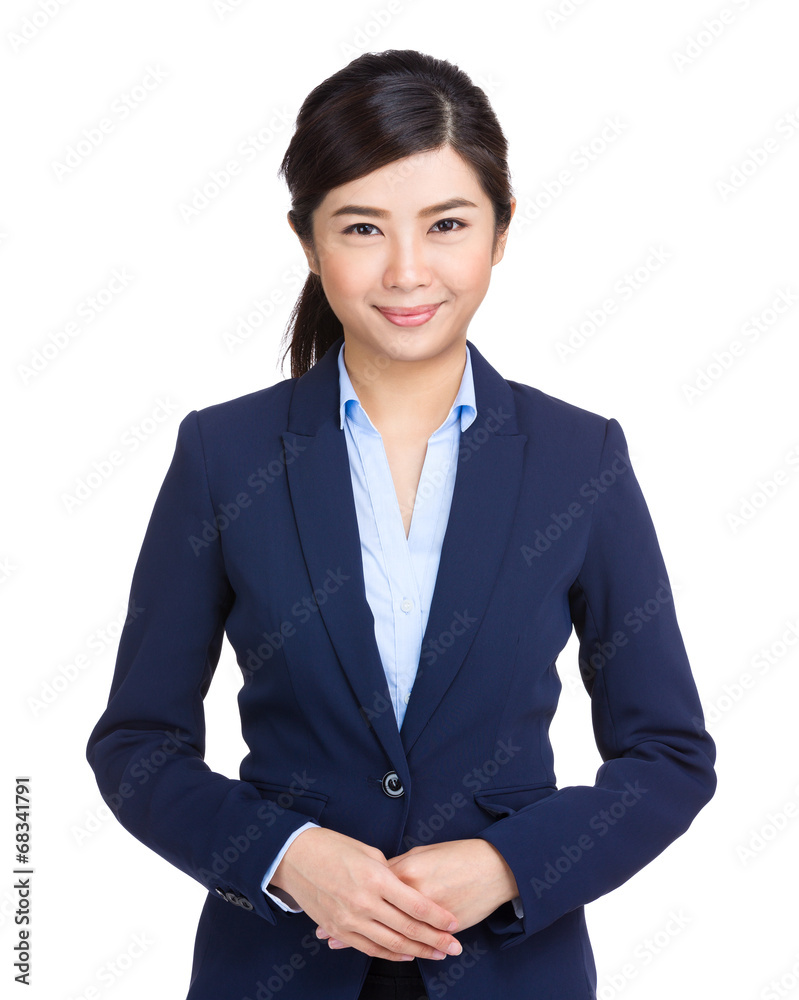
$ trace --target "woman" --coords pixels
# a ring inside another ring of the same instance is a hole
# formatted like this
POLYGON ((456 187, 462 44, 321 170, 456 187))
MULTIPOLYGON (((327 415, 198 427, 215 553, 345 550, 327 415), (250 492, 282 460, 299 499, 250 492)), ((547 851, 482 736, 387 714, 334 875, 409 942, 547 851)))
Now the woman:
POLYGON ((143 611, 125 625, 107 709, 91 734, 87 753, 104 798, 128 830, 209 890, 196 935, 190 1000, 290 996, 313 998, 436 997, 575 1000, 595 997, 596 976, 583 905, 623 883, 684 832, 715 791, 714 753, 675 616, 666 570, 619 424, 500 376, 465 335, 502 255, 514 209, 503 133, 484 94, 455 66, 411 50, 364 54, 314 89, 304 103, 281 168, 293 198, 288 220, 306 253, 310 274, 291 319, 291 379, 186 416, 133 573, 131 598, 143 611), (580 641, 579 670, 592 702, 594 733, 603 760, 594 785, 557 788, 547 731, 561 690, 555 663, 574 626, 580 641), (226 633, 245 677, 238 704, 249 752, 235 781, 205 766, 202 704, 226 633))

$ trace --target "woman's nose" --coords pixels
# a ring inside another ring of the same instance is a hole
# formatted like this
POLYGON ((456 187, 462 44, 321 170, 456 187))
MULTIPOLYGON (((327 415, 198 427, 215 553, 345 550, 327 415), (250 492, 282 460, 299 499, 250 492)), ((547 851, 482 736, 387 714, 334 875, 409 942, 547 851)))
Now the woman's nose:
POLYGON ((409 290, 424 285, 430 284, 431 272, 425 249, 421 242, 416 240, 397 241, 389 247, 383 281, 385 286, 409 290))

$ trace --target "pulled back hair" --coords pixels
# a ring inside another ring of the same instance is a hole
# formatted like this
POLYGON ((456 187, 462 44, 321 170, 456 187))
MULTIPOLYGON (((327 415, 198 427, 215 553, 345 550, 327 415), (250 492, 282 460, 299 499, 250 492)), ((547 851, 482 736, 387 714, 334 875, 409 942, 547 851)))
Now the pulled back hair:
MULTIPOLYGON (((305 99, 297 115, 295 130, 277 174, 285 178, 292 200, 289 216, 302 243, 313 250, 312 215, 330 189, 354 180, 399 159, 446 146, 453 148, 471 166, 494 209, 494 248, 510 224, 512 192, 507 157, 507 141, 485 93, 464 72, 451 63, 414 50, 391 50, 364 53, 314 88, 305 99)), ((283 342, 290 341, 281 361, 291 352, 291 377, 299 377, 311 368, 343 333, 342 324, 330 306, 318 275, 311 271, 288 320, 283 342)))

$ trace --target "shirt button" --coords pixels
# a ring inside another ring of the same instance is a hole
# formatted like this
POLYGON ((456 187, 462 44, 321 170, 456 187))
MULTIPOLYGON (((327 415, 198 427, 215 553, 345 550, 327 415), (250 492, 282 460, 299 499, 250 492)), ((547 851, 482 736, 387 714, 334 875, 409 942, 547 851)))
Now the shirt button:
POLYGON ((409 693, 404 696, 404 700, 405 704, 408 704, 409 702, 410 697, 410 693, 409 693))
POLYGON ((408 613, 413 609, 413 602, 408 598, 402 600, 400 607, 403 612, 408 613))

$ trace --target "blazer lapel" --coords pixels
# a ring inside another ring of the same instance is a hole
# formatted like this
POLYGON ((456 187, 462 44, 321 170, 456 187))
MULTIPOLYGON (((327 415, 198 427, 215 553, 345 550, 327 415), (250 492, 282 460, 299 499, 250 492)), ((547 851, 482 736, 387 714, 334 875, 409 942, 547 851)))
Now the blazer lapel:
POLYGON ((334 648, 356 697, 365 722, 371 725, 406 788, 410 784, 406 758, 457 673, 480 626, 508 540, 521 485, 525 435, 518 433, 511 387, 469 341, 478 417, 462 435, 453 496, 417 674, 400 731, 397 725, 374 632, 374 619, 365 594, 360 542, 345 436, 339 425, 338 351, 344 339, 340 337, 295 385, 289 411, 287 431, 282 435, 286 456, 287 480, 304 556, 313 587, 322 589, 330 571, 342 574, 345 584, 318 607, 334 648))

